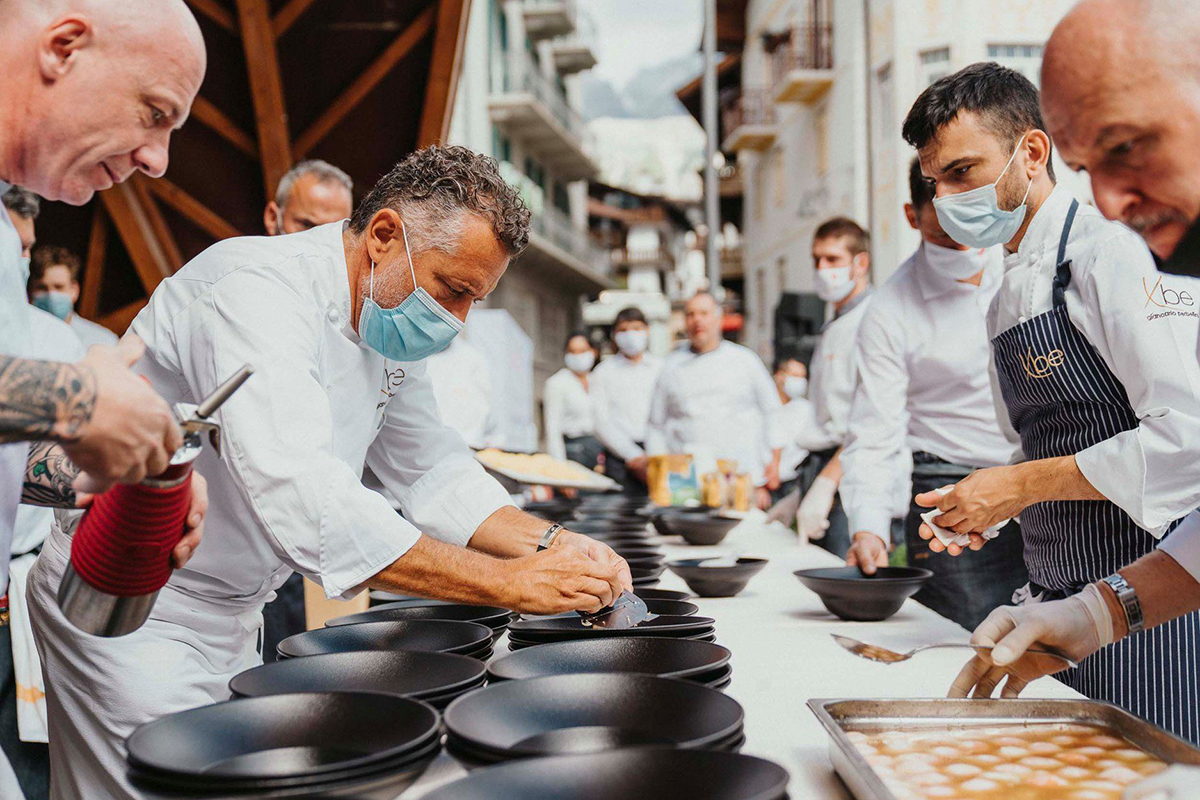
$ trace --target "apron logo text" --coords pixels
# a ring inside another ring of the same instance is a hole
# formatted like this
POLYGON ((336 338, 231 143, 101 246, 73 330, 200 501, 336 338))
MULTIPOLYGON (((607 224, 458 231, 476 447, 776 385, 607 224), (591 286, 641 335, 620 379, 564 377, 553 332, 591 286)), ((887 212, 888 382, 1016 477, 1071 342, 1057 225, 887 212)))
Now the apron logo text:
POLYGON ((1038 379, 1049 377, 1054 368, 1062 366, 1065 362, 1065 355, 1062 349, 1056 349, 1043 356, 1032 354, 1032 348, 1028 348, 1026 354, 1018 353, 1018 357, 1024 370, 1028 377, 1038 379))

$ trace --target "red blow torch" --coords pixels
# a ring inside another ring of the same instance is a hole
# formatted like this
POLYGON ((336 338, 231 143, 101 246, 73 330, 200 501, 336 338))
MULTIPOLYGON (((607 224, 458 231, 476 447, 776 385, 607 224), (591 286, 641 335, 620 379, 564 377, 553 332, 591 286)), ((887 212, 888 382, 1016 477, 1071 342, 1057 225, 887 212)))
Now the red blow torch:
POLYGON ((148 617, 160 589, 166 584, 172 573, 171 552, 184 534, 186 517, 190 507, 193 464, 203 450, 203 434, 207 434, 214 449, 219 453, 219 427, 209 419, 254 371, 247 364, 198 405, 179 403, 173 409, 183 431, 183 445, 173 454, 167 471, 134 485, 118 485, 96 497, 84 515, 73 538, 71 557, 58 591, 58 603, 65 617, 84 632, 105 637, 119 637, 139 629, 148 617))

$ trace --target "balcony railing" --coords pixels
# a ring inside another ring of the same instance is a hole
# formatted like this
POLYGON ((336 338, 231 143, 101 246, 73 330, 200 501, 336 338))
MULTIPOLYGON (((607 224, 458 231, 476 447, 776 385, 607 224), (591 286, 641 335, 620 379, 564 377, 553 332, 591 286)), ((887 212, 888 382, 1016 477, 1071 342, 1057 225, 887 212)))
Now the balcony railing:
POLYGON ((611 273, 611 262, 608 252, 592 241, 587 231, 573 225, 569 217, 559 209, 553 206, 545 206, 532 215, 531 228, 536 233, 584 263, 593 270, 606 276, 611 273))
POLYGON ((595 24, 587 14, 579 14, 575 27, 571 33, 555 38, 551 43, 551 52, 556 70, 563 75, 570 75, 591 69, 597 64, 596 53, 597 34, 595 24))
POLYGON ((761 150, 768 148, 774 143, 776 135, 775 126, 775 107, 773 99, 764 90, 746 90, 738 95, 722 109, 722 122, 726 137, 721 149, 732 152, 744 149, 761 150))
POLYGON ((668 268, 675 262, 672 254, 667 248, 660 246, 658 247, 634 248, 621 247, 611 250, 611 259, 614 264, 628 267, 645 266, 657 266, 668 268))
POLYGON ((566 128, 569 133, 582 140, 585 136, 586 126, 581 115, 569 106, 565 97, 558 87, 542 73, 538 66, 526 53, 522 52, 519 57, 515 59, 511 68, 503 73, 502 90, 507 93, 526 92, 532 95, 546 106, 556 120, 566 128))
POLYGON ((779 45, 771 55, 771 69, 775 102, 812 102, 824 94, 832 83, 833 75, 832 27, 829 23, 793 27, 786 41, 779 45))
POLYGON ((534 41, 566 35, 575 29, 578 19, 576 0, 523 0, 523 14, 527 37, 534 41))

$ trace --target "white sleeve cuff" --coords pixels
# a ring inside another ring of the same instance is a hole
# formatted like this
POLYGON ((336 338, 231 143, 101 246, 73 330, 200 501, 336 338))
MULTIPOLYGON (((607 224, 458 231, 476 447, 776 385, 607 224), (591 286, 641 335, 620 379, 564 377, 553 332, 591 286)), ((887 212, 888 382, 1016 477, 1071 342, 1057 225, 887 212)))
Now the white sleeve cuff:
POLYGON ((1147 503, 1145 458, 1137 436, 1137 429, 1132 429, 1076 453, 1075 460, 1082 474, 1097 491, 1128 514, 1140 526, 1160 540, 1175 518, 1155 510, 1147 503))
POLYGON ((515 505, 506 491, 472 456, 464 454, 444 459, 406 491, 401 499, 406 517, 423 532, 444 542, 465 547, 481 525, 500 508, 515 505))
POLYGON ((1163 540, 1159 546, 1160 550, 1164 551, 1180 564, 1194 579, 1200 582, 1200 511, 1187 516, 1179 527, 1163 540))
POLYGON ((890 543, 890 534, 892 515, 888 508, 863 508, 859 509, 848 510, 849 532, 852 538, 856 532, 867 531, 876 535, 886 543, 890 543))

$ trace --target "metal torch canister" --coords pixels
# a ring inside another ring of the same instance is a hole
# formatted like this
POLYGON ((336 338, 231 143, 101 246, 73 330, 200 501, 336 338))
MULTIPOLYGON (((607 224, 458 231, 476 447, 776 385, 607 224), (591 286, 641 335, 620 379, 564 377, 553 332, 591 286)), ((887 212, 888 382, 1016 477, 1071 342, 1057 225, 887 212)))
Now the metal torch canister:
POLYGON ((183 444, 173 455, 167 470, 136 485, 119 485, 96 497, 80 522, 73 539, 71 557, 62 578, 57 598, 63 615, 80 630, 97 636, 119 637, 137 630, 148 618, 158 594, 172 574, 171 553, 184 534, 186 517, 190 508, 193 466, 202 451, 205 434, 219 453, 219 427, 210 418, 253 372, 246 365, 199 405, 178 404, 173 408, 183 433, 183 444))

